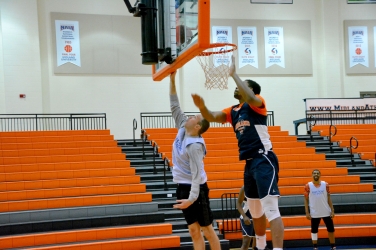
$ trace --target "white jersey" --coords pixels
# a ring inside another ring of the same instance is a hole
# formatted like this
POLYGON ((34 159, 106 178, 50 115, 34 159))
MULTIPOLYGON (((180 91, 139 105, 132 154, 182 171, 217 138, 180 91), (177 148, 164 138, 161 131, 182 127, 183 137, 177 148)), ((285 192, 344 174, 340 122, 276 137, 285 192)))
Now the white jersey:
POLYGON ((321 218, 330 216, 331 212, 331 209, 328 203, 328 199, 327 186, 325 181, 321 181, 320 185, 321 186, 317 187, 312 182, 308 182, 310 190, 309 195, 309 202, 310 214, 312 218, 321 218))

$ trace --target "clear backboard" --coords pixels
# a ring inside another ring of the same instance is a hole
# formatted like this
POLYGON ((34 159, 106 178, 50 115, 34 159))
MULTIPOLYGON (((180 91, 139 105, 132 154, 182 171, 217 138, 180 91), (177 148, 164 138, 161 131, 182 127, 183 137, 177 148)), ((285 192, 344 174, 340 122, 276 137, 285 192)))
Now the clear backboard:
POLYGON ((137 0, 134 6, 131 5, 130 0, 124 0, 129 11, 135 17, 141 17, 142 51, 142 64, 147 65, 152 65, 153 80, 160 81, 181 67, 204 50, 210 47, 210 0, 137 0))
POLYGON ((157 28, 158 38, 158 63, 153 65, 153 80, 160 81, 181 67, 210 46, 210 0, 156 0, 158 8, 157 28))

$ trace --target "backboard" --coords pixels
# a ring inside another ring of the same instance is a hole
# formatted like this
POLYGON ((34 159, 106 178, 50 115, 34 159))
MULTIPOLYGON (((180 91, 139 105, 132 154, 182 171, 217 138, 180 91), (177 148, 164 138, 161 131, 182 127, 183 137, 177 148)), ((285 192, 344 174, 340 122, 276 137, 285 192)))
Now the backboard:
POLYGON ((160 81, 181 67, 210 46, 210 0, 156 0, 158 10, 157 15, 158 55, 158 63, 152 65, 153 81, 160 81))

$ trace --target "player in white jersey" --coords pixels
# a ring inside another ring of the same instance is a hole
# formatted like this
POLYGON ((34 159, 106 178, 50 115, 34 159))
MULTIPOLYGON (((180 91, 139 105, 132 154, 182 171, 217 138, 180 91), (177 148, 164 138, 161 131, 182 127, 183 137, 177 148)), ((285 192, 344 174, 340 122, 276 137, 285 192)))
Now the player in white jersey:
POLYGON ((331 247, 331 250, 336 250, 335 242, 333 218, 334 218, 334 208, 330 196, 330 192, 328 183, 324 181, 320 181, 321 174, 319 170, 315 169, 312 173, 313 180, 305 185, 305 210, 307 219, 311 220, 311 234, 313 245, 313 249, 316 250, 318 249, 317 244, 317 236, 319 224, 322 218, 326 226, 331 247))
POLYGON ((178 186, 176 191, 177 203, 173 207, 182 210, 192 239, 195 250, 205 250, 205 243, 201 231, 202 231, 209 242, 211 249, 218 250, 221 248, 219 239, 214 230, 212 225, 213 217, 210 207, 209 196, 209 189, 207 183, 207 176, 204 168, 203 159, 206 153, 206 148, 204 140, 201 135, 210 127, 209 122, 199 115, 187 117, 181 109, 176 91, 175 80, 176 71, 170 75, 170 102, 172 114, 178 132, 173 144, 173 167, 172 172, 173 176, 173 180, 178 186))

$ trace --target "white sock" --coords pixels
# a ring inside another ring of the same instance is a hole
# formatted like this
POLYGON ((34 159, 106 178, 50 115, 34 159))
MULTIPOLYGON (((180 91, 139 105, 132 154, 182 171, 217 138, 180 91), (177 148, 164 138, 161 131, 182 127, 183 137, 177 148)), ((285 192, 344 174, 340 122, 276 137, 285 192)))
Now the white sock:
POLYGON ((281 248, 273 248, 273 250, 284 250, 281 248))
POLYGON ((261 236, 255 235, 256 237, 256 247, 261 250, 265 249, 266 245, 266 235, 261 236))

